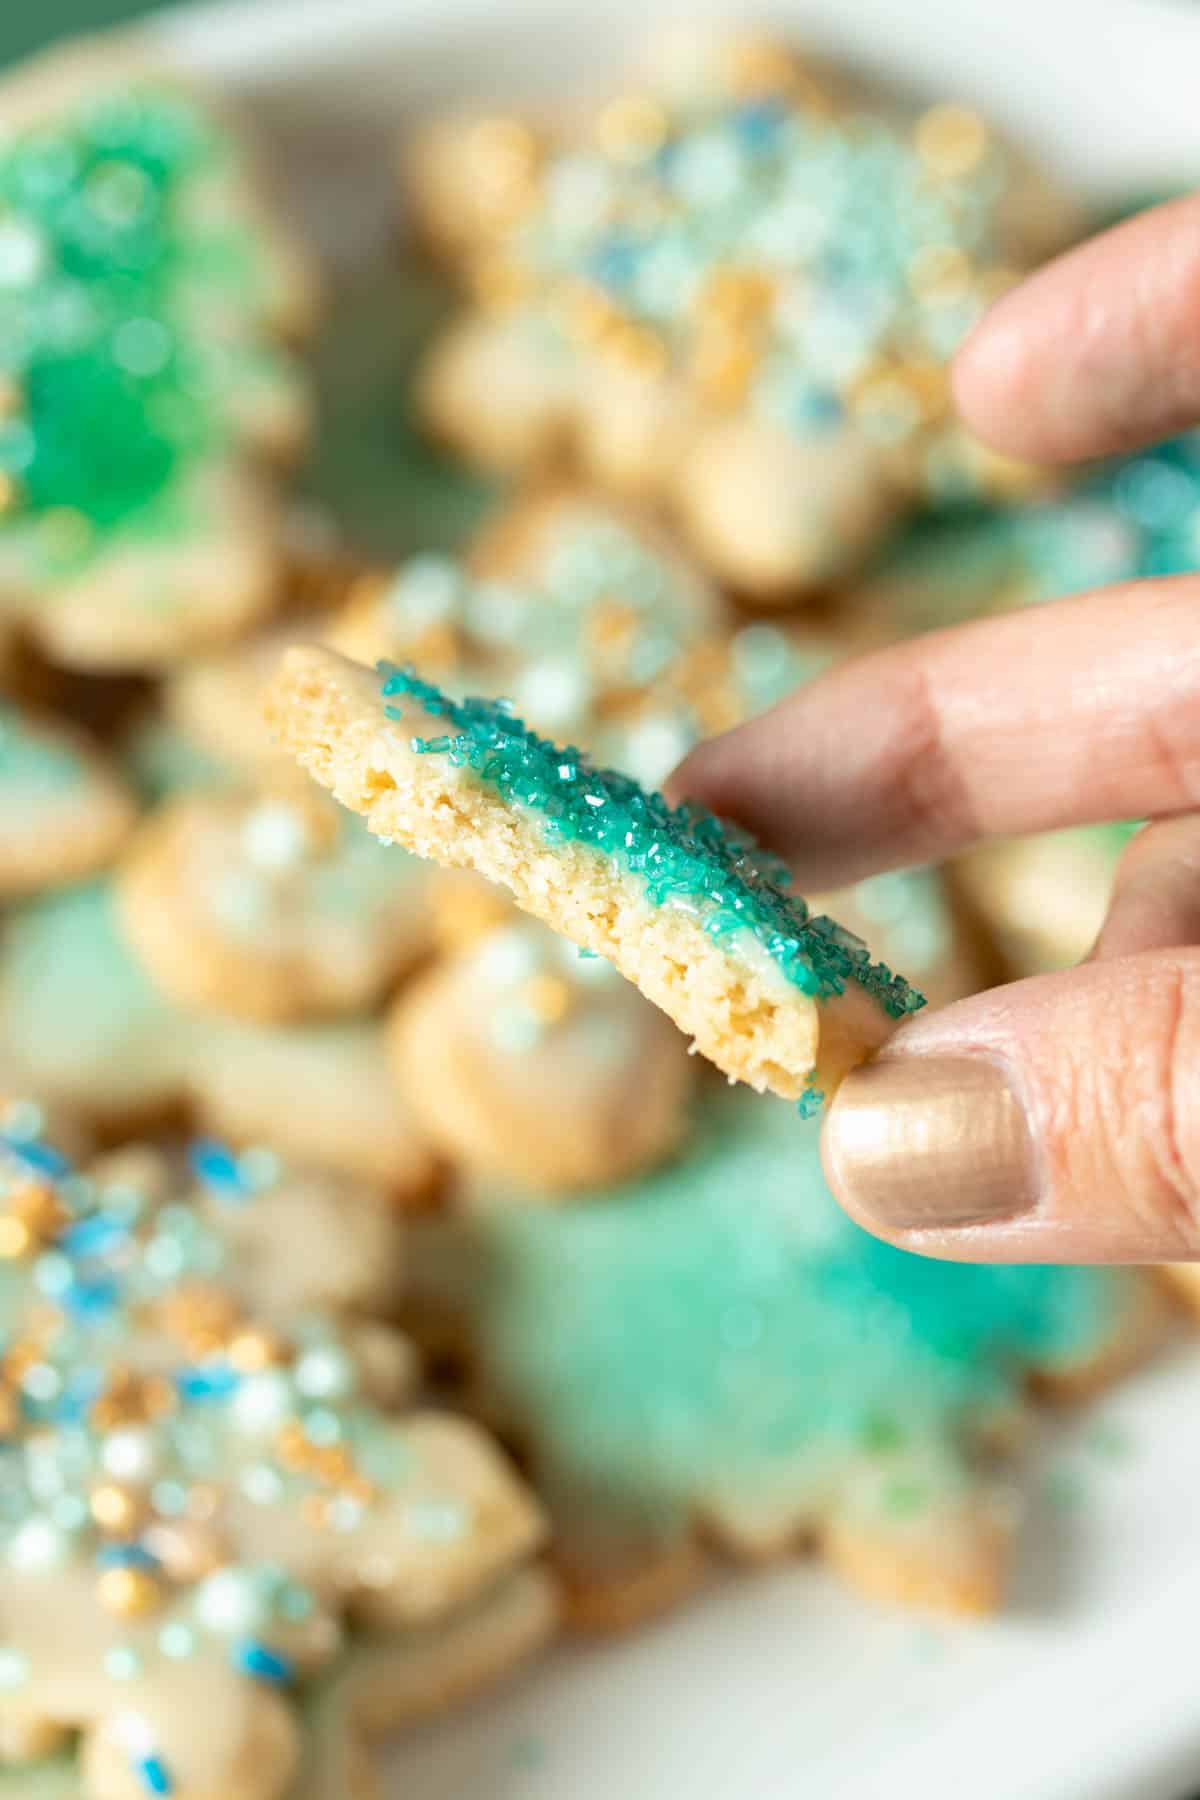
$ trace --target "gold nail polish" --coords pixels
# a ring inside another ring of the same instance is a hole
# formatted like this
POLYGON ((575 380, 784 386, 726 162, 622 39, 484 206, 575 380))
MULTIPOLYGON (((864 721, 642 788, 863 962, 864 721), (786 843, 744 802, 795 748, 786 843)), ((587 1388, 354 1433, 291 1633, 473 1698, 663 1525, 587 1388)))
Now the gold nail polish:
POLYGON ((1038 1197, 1037 1155, 1026 1115, 1002 1067, 984 1056, 948 1057, 908 1055, 882 1058, 853 1071, 839 1087, 826 1128, 826 1150, 836 1187, 856 1213, 889 1229, 941 1229, 1000 1222, 1032 1209, 1038 1197))

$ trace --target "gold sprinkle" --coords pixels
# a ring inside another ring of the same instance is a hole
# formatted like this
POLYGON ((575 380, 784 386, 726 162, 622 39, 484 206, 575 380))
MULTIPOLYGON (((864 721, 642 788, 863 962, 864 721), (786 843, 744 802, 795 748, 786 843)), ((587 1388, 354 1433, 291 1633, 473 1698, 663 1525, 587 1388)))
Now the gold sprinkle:
POLYGON ((570 986, 563 977, 546 974, 539 974, 531 977, 524 987, 522 993, 522 1001, 542 1026, 552 1026, 562 1022, 570 1013, 572 997, 570 986))
POLYGON ((698 334, 693 357, 692 374, 703 398, 713 405, 723 409, 734 408, 744 400, 757 360, 755 348, 747 336, 737 332, 708 330, 698 334))
POLYGON ((263 1369, 287 1361, 288 1347, 278 1335, 263 1328, 247 1328, 238 1331, 230 1338, 226 1347, 226 1357, 234 1368, 244 1373, 263 1369))
POLYGON ((603 150, 618 160, 642 161, 654 154, 664 144, 668 129, 668 118, 662 105, 650 96, 634 94, 617 98, 602 109, 596 121, 596 136, 603 150))
POLYGON ((15 1432, 20 1422, 20 1410, 17 1397, 8 1387, 0 1387, 0 1437, 7 1437, 15 1432))
POLYGON ((305 1525, 314 1529, 322 1529, 329 1525, 330 1519, 330 1502, 326 1496, 318 1494, 308 1494, 301 1500, 299 1509, 301 1518, 305 1525))
POLYGON ((933 106, 918 119, 915 129, 915 141, 918 155, 935 175, 948 180, 960 179, 973 171, 982 160, 988 144, 988 131, 982 116, 967 107, 952 102, 933 106))
POLYGON ((536 180, 540 156, 537 138, 528 124, 517 118, 497 116, 476 121, 469 129, 466 146, 472 175, 471 203, 485 228, 502 226, 510 222, 529 205, 536 193, 536 180))
POLYGON ((601 340, 601 346, 605 355, 621 363, 629 372, 648 377, 656 376, 665 369, 668 359, 667 348, 661 336, 648 326, 631 323, 623 323, 613 327, 601 340))
POLYGON ((144 1516, 145 1508, 142 1498, 128 1488, 116 1483, 104 1483, 94 1488, 89 1497, 89 1508, 93 1519, 101 1531, 109 1535, 124 1537, 132 1536, 144 1516))
POLYGON ((929 244, 921 247, 911 259, 908 270, 909 285, 918 298, 929 304, 939 305, 952 304, 965 296, 971 280, 972 268, 970 258, 960 247, 950 244, 929 244))
POLYGON ((733 326, 746 326, 760 321, 771 305, 775 295, 775 282, 771 275, 762 270, 728 267, 714 270, 697 299, 701 313, 733 326))
POLYGON ((144 1532, 143 1540, 147 1549, 162 1566, 173 1581, 187 1584, 198 1580, 228 1562, 228 1548, 216 1531, 197 1520, 172 1520, 152 1523, 144 1532))
POLYGON ((552 306, 564 330, 582 343, 598 345, 608 334, 628 323, 604 292, 592 283, 577 278, 561 283, 552 297, 552 306))
POLYGON ((0 471, 0 516, 6 513, 15 512, 21 501, 21 488, 16 479, 8 472, 0 471))
POLYGON ((7 1260, 20 1258, 26 1255, 33 1247, 34 1239, 28 1225, 25 1221, 10 1214, 0 1215, 0 1258, 7 1260))
POLYGON ((160 1604, 162 1595, 159 1584, 147 1570, 127 1567, 105 1569, 101 1574, 97 1586, 98 1600, 105 1610, 118 1616, 128 1618, 145 1616, 160 1604))
POLYGON ((587 621, 587 636, 593 647, 601 649, 612 648, 623 648, 631 642, 638 629, 638 616, 631 606, 618 600, 607 600, 598 605, 587 621))
POLYGON ((11 418, 21 409, 23 402, 22 389, 12 377, 0 373, 0 418, 11 418))

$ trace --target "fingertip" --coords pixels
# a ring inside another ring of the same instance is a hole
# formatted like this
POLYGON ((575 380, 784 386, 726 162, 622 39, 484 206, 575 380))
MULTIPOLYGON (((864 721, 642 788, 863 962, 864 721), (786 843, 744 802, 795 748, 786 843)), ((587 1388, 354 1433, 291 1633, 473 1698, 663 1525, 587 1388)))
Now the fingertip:
POLYGON ((1027 356, 1026 335, 1022 320, 1022 308, 1006 296, 992 306, 960 346, 951 364, 951 386, 955 406, 966 427, 992 447, 1009 455, 1027 451, 1023 427, 1026 411, 1022 402, 1027 356))

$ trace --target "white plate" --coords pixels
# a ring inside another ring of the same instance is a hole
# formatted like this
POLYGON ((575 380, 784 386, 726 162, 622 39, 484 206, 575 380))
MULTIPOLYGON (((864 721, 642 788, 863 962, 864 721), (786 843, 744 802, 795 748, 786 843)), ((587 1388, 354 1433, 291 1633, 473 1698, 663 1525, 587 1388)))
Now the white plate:
MULTIPOLYGON (((388 1757, 389 1794, 409 1800, 874 1800, 918 1793, 932 1800, 1176 1800, 1200 1779, 1200 1680, 1195 1649, 1200 1606, 1200 1357, 1186 1352, 1151 1369, 1045 1439, 1027 1472, 1031 1509, 1009 1612, 983 1626, 933 1627, 866 1608, 814 1566, 794 1565, 730 1581, 666 1623, 611 1646, 565 1651, 497 1698, 406 1741, 388 1757)), ((653 0, 595 0, 585 9, 530 0, 231 0, 167 16, 159 27, 184 57, 251 97, 283 143, 289 184, 330 254, 352 259, 380 241, 393 203, 389 143, 398 120, 453 98, 519 97, 616 72, 656 7, 653 0)), ((794 0, 759 9, 759 17, 791 24, 809 41, 926 87, 978 99, 1094 193, 1130 193, 1200 176, 1196 83, 1200 62, 1200 9, 1131 0, 794 0)))

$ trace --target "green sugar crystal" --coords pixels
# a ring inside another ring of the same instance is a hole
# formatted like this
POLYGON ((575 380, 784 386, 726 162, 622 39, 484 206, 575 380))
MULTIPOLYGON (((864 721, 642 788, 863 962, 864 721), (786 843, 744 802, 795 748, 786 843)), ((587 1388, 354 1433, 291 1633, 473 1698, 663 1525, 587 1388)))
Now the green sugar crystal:
POLYGON ((885 965, 872 962, 865 946, 826 915, 811 915, 803 900, 786 892, 791 877, 785 865, 742 831, 704 809, 689 805, 676 807, 619 771, 595 767, 576 747, 560 747, 530 731, 502 702, 473 697, 456 701, 411 671, 380 663, 387 717, 402 721, 401 699, 410 699, 452 728, 437 736, 411 739, 418 754, 444 756, 454 767, 466 767, 507 802, 536 814, 546 842, 586 844, 640 880, 652 905, 678 907, 697 914, 709 936, 720 942, 747 931, 798 990, 821 1001, 843 993, 850 982, 864 989, 891 1018, 900 1019, 923 1006, 923 996, 885 965))
POLYGON ((259 318, 270 273, 243 208, 217 203, 242 180, 223 132, 186 96, 143 83, 96 97, 56 124, 24 132, 0 146, 0 535, 16 532, 35 566, 54 573, 84 564, 105 534, 132 523, 166 529, 179 509, 162 503, 177 479, 199 460, 222 454, 237 437, 237 395, 258 379, 274 353, 263 340, 259 318))

